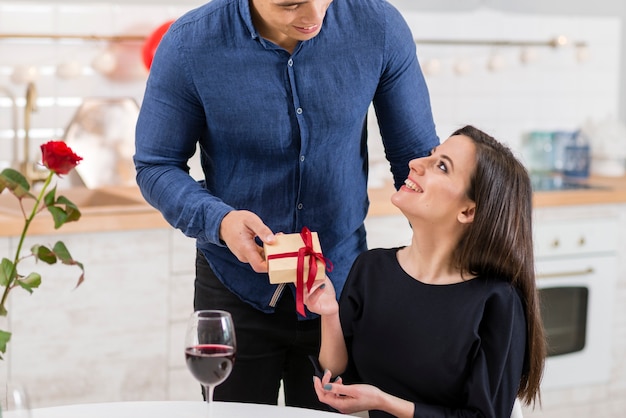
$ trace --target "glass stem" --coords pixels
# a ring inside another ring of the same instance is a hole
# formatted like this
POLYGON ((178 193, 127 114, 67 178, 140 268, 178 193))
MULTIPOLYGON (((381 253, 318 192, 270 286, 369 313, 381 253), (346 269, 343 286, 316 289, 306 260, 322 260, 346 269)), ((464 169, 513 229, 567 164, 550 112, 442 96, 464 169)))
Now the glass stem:
POLYGON ((206 396, 206 400, 210 405, 213 401, 213 396, 214 386, 210 385, 206 385, 205 388, 206 396))
POLYGON ((209 415, 208 413, 209 418, 213 418, 214 415, 213 410, 213 396, 214 386, 212 385, 206 385, 205 388, 206 401, 208 404, 209 415))

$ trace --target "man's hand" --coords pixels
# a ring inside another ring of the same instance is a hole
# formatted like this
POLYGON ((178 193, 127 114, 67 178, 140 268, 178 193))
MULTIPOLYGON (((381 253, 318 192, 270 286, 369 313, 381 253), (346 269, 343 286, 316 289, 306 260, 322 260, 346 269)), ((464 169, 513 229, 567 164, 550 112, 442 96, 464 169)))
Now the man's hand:
POLYGON ((239 261, 250 264, 254 271, 260 273, 267 272, 268 269, 263 252, 263 248, 256 243, 255 239, 257 236, 265 243, 269 244, 273 243, 275 239, 274 234, 270 228, 266 226, 260 218, 252 212, 243 210, 229 212, 223 219, 220 226, 220 238, 237 258, 239 261))

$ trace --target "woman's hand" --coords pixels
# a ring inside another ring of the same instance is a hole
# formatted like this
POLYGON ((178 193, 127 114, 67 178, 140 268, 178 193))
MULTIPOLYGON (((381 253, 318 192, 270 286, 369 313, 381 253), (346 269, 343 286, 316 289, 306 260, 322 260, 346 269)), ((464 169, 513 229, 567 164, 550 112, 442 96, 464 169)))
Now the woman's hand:
POLYGON ((344 414, 351 414, 357 412, 373 410, 381 410, 400 418, 412 418, 414 413, 414 404, 410 402, 386 393, 374 386, 365 384, 344 385, 340 377, 336 378, 334 382, 331 382, 331 371, 326 371, 321 379, 314 377, 314 387, 317 395, 320 401, 325 403, 344 414))
POLYGON ((380 409, 378 400, 381 396, 384 393, 374 386, 362 384, 348 385, 344 385, 340 377, 331 383, 331 375, 330 371, 326 371, 322 379, 314 377, 314 387, 319 400, 334 408, 342 413, 347 414, 375 409, 380 409))
POLYGON ((339 315, 339 305, 337 301, 335 291, 331 281, 326 277, 324 280, 316 281, 311 288, 311 292, 304 288, 304 302, 310 311, 321 315, 321 341, 318 358, 322 368, 330 370, 337 374, 343 373, 346 368, 348 360, 347 350, 342 331, 339 315))
POLYGON ((337 314, 339 309, 335 291, 332 283, 328 277, 325 277, 325 279, 314 282, 314 283, 310 291, 307 290, 305 285, 304 294, 304 302, 309 310, 322 316, 337 314))

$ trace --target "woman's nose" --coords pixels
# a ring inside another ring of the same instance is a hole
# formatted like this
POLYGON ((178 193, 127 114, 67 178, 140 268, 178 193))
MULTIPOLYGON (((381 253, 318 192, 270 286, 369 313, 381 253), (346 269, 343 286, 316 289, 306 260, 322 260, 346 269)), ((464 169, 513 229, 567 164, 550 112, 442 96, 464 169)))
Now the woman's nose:
POLYGON ((414 172, 418 175, 420 175, 424 174, 425 170, 424 162, 424 158, 419 158, 412 160, 409 162, 409 166, 410 170, 414 172))

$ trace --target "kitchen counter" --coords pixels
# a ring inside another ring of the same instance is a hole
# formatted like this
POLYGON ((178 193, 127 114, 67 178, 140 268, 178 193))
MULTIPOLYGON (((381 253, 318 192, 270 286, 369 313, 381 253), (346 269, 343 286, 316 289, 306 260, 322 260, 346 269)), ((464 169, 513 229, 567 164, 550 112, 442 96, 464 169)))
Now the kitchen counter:
MULTIPOLYGON (((80 203, 76 204, 83 213, 80 221, 67 223, 57 230, 54 229, 51 217, 47 213, 42 213, 35 217, 29 229, 29 235, 77 233, 170 228, 159 212, 144 201, 137 187, 119 187, 99 189, 132 200, 132 204, 110 205, 95 207, 81 207, 80 203)), ((598 188, 535 192, 533 199, 534 208, 580 205, 626 203, 626 177, 591 177, 587 183, 598 188)), ((378 216, 397 215, 401 212, 389 201, 394 191, 392 184, 388 183, 385 187, 370 189, 370 208, 368 216, 378 216)), ((23 227, 23 222, 20 214, 0 210, 0 237, 19 236, 23 227)), ((63 194, 62 190, 56 193, 63 194)))
MULTIPOLYGON (((68 222, 55 231, 51 215, 46 211, 39 213, 33 220, 29 228, 28 235, 35 235, 82 233, 168 228, 170 227, 159 212, 149 205, 142 197, 137 187, 109 187, 97 189, 129 200, 123 204, 111 204, 99 206, 82 206, 78 200, 68 196, 69 199, 77 205, 82 214, 81 219, 76 222, 68 222)), ((7 211, 0 209, 0 237, 19 236, 24 226, 23 216, 14 209, 7 211)), ((11 196, 4 196, 9 193, 5 191, 2 195, 5 200, 18 200, 11 196)), ((57 190, 57 197, 64 194, 65 190, 57 190)))

